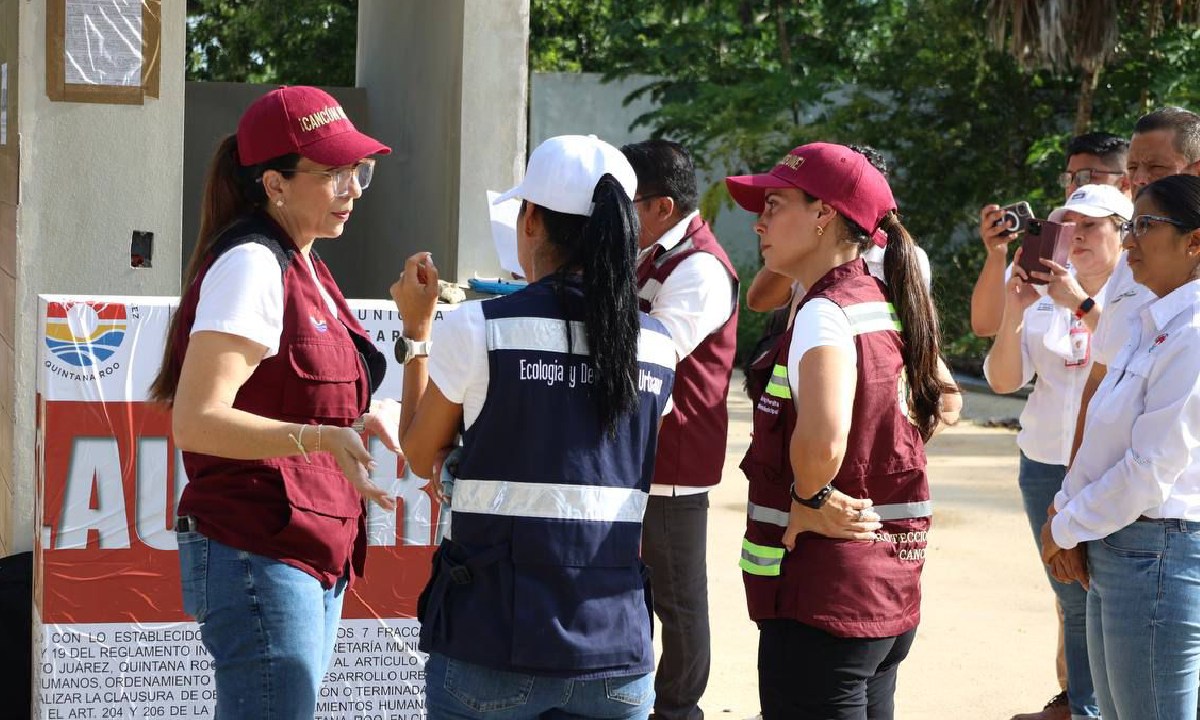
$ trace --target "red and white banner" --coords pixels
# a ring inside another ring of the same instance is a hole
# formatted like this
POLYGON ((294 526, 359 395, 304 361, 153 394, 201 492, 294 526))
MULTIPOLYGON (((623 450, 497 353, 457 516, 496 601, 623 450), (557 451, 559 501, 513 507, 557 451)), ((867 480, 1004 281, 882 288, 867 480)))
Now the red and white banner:
MULTIPOLYGON (((174 298, 88 298, 42 296, 38 394, 39 537, 35 539, 35 718, 211 718, 214 695, 210 658, 200 641, 197 625, 182 613, 177 548, 172 527, 177 501, 186 482, 180 453, 171 440, 168 412, 146 398, 160 363, 174 298)), ((413 719, 424 717, 424 656, 417 651, 416 599, 428 576, 432 552, 438 539, 441 509, 425 481, 405 472, 403 462, 373 438, 369 447, 376 460, 375 483, 391 488, 398 502, 395 513, 371 505, 368 518, 369 543, 366 576, 347 593, 335 656, 323 686, 316 717, 329 720, 358 718, 413 719)), ((392 345, 402 328, 391 302, 353 300, 350 305, 389 360, 388 376, 376 397, 399 398, 403 368, 393 361, 392 345)))

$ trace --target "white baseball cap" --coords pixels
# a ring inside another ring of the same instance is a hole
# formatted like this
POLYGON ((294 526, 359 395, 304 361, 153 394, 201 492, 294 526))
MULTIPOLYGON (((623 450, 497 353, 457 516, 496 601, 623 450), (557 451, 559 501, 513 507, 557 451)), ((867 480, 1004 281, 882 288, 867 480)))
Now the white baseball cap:
POLYGON ((564 135, 548 139, 539 145, 530 155, 524 179, 516 186, 496 198, 492 204, 498 204, 514 198, 519 198, 555 211, 575 215, 590 216, 593 210, 592 198, 597 184, 603 175, 612 174, 631 201, 635 195, 637 187, 636 173, 624 155, 616 148, 592 135, 564 135))
POLYGON ((1065 204, 1052 212, 1048 219, 1054 222, 1060 222, 1067 211, 1073 211, 1089 217, 1105 217, 1115 215, 1125 220, 1131 219, 1133 214, 1133 202, 1116 187, 1111 185, 1090 184, 1082 186, 1072 193, 1065 204))

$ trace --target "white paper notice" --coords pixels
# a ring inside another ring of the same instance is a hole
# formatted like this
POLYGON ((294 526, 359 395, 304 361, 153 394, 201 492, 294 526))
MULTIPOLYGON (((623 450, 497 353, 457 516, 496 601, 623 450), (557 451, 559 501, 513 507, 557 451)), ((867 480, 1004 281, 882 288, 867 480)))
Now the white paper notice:
POLYGON ((495 200, 501 194, 490 190, 486 192, 489 210, 493 240, 503 269, 518 276, 524 276, 518 259, 516 229, 517 216, 521 206, 521 200, 516 198, 508 200, 499 204, 494 204, 495 200))
POLYGON ((65 80, 66 84, 136 87, 142 84, 142 0, 67 0, 65 11, 65 80))
POLYGON ((7 145, 7 123, 8 101, 8 82, 7 78, 8 68, 7 62, 0 64, 0 146, 7 145))

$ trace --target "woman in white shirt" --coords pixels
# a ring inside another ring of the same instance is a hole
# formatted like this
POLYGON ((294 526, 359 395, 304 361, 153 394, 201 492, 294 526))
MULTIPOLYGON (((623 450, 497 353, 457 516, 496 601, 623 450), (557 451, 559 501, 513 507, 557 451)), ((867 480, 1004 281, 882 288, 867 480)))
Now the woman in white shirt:
MULTIPOLYGON (((1034 278, 1047 281, 1042 294, 1030 282, 1015 260, 1008 284, 1002 324, 983 367, 990 386, 998 393, 1014 392, 1037 375, 1037 382, 1021 416, 1019 439, 1020 461, 1018 480, 1027 516, 1036 542, 1050 505, 1066 474, 1075 419, 1092 360, 1090 343, 1101 309, 1098 302, 1120 256, 1120 224, 1132 215, 1132 204, 1116 187, 1089 184, 1072 193, 1065 205, 1051 213, 1050 220, 1076 223, 1069 254, 1073 273, 1056 265, 1034 278)), ((1062 609, 1068 702, 1073 717, 1099 716, 1089 667, 1086 626, 1086 589, 1074 583, 1055 582, 1048 571, 1048 579, 1062 609)))
POLYGON ((1044 560, 1090 586, 1087 610, 1089 651, 1099 707, 1105 720, 1196 717, 1200 674, 1200 437, 1200 205, 1200 178, 1178 175, 1159 180, 1140 191, 1124 242, 1134 279, 1154 295, 1131 320, 1129 340, 1109 365, 1108 373, 1089 404, 1083 440, 1041 535, 1044 560), (1087 569, 1061 564, 1060 556, 1087 542, 1087 569))

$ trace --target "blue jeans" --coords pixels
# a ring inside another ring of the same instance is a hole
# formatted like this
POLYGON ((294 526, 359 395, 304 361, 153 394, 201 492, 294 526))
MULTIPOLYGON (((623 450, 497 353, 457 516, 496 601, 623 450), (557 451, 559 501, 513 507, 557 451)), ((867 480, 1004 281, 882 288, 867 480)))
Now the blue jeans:
POLYGON ((321 680, 331 659, 347 580, 341 578, 333 589, 325 590, 317 579, 282 562, 229 547, 193 531, 177 533, 184 610, 199 623, 202 642, 213 658, 216 694, 215 720, 255 720, 313 718, 321 680))
POLYGON ((485 718, 493 720, 520 720, 538 718, 581 718, 648 719, 654 700, 654 673, 592 680, 573 680, 502 671, 452 659, 432 652, 425 666, 427 720, 475 720, 485 718))
POLYGON ((1200 680, 1200 523, 1177 520, 1137 521, 1101 540, 1087 543, 1091 581, 1088 611, 1089 646, 1095 675, 1097 695, 1105 720, 1196 719, 1200 680))
MULTIPOLYGON (((1043 569, 1062 609, 1065 653, 1067 669, 1069 706, 1073 718, 1092 718, 1101 716, 1097 703, 1089 659, 1087 621, 1087 593, 1079 583, 1062 583, 1052 577, 1044 563, 1043 569)), ((1041 565, 1041 530, 1047 519, 1047 510, 1061 486, 1066 473, 1066 466, 1042 463, 1028 458, 1021 452, 1019 468, 1019 483, 1025 510, 1039 554, 1038 561, 1041 565)))

